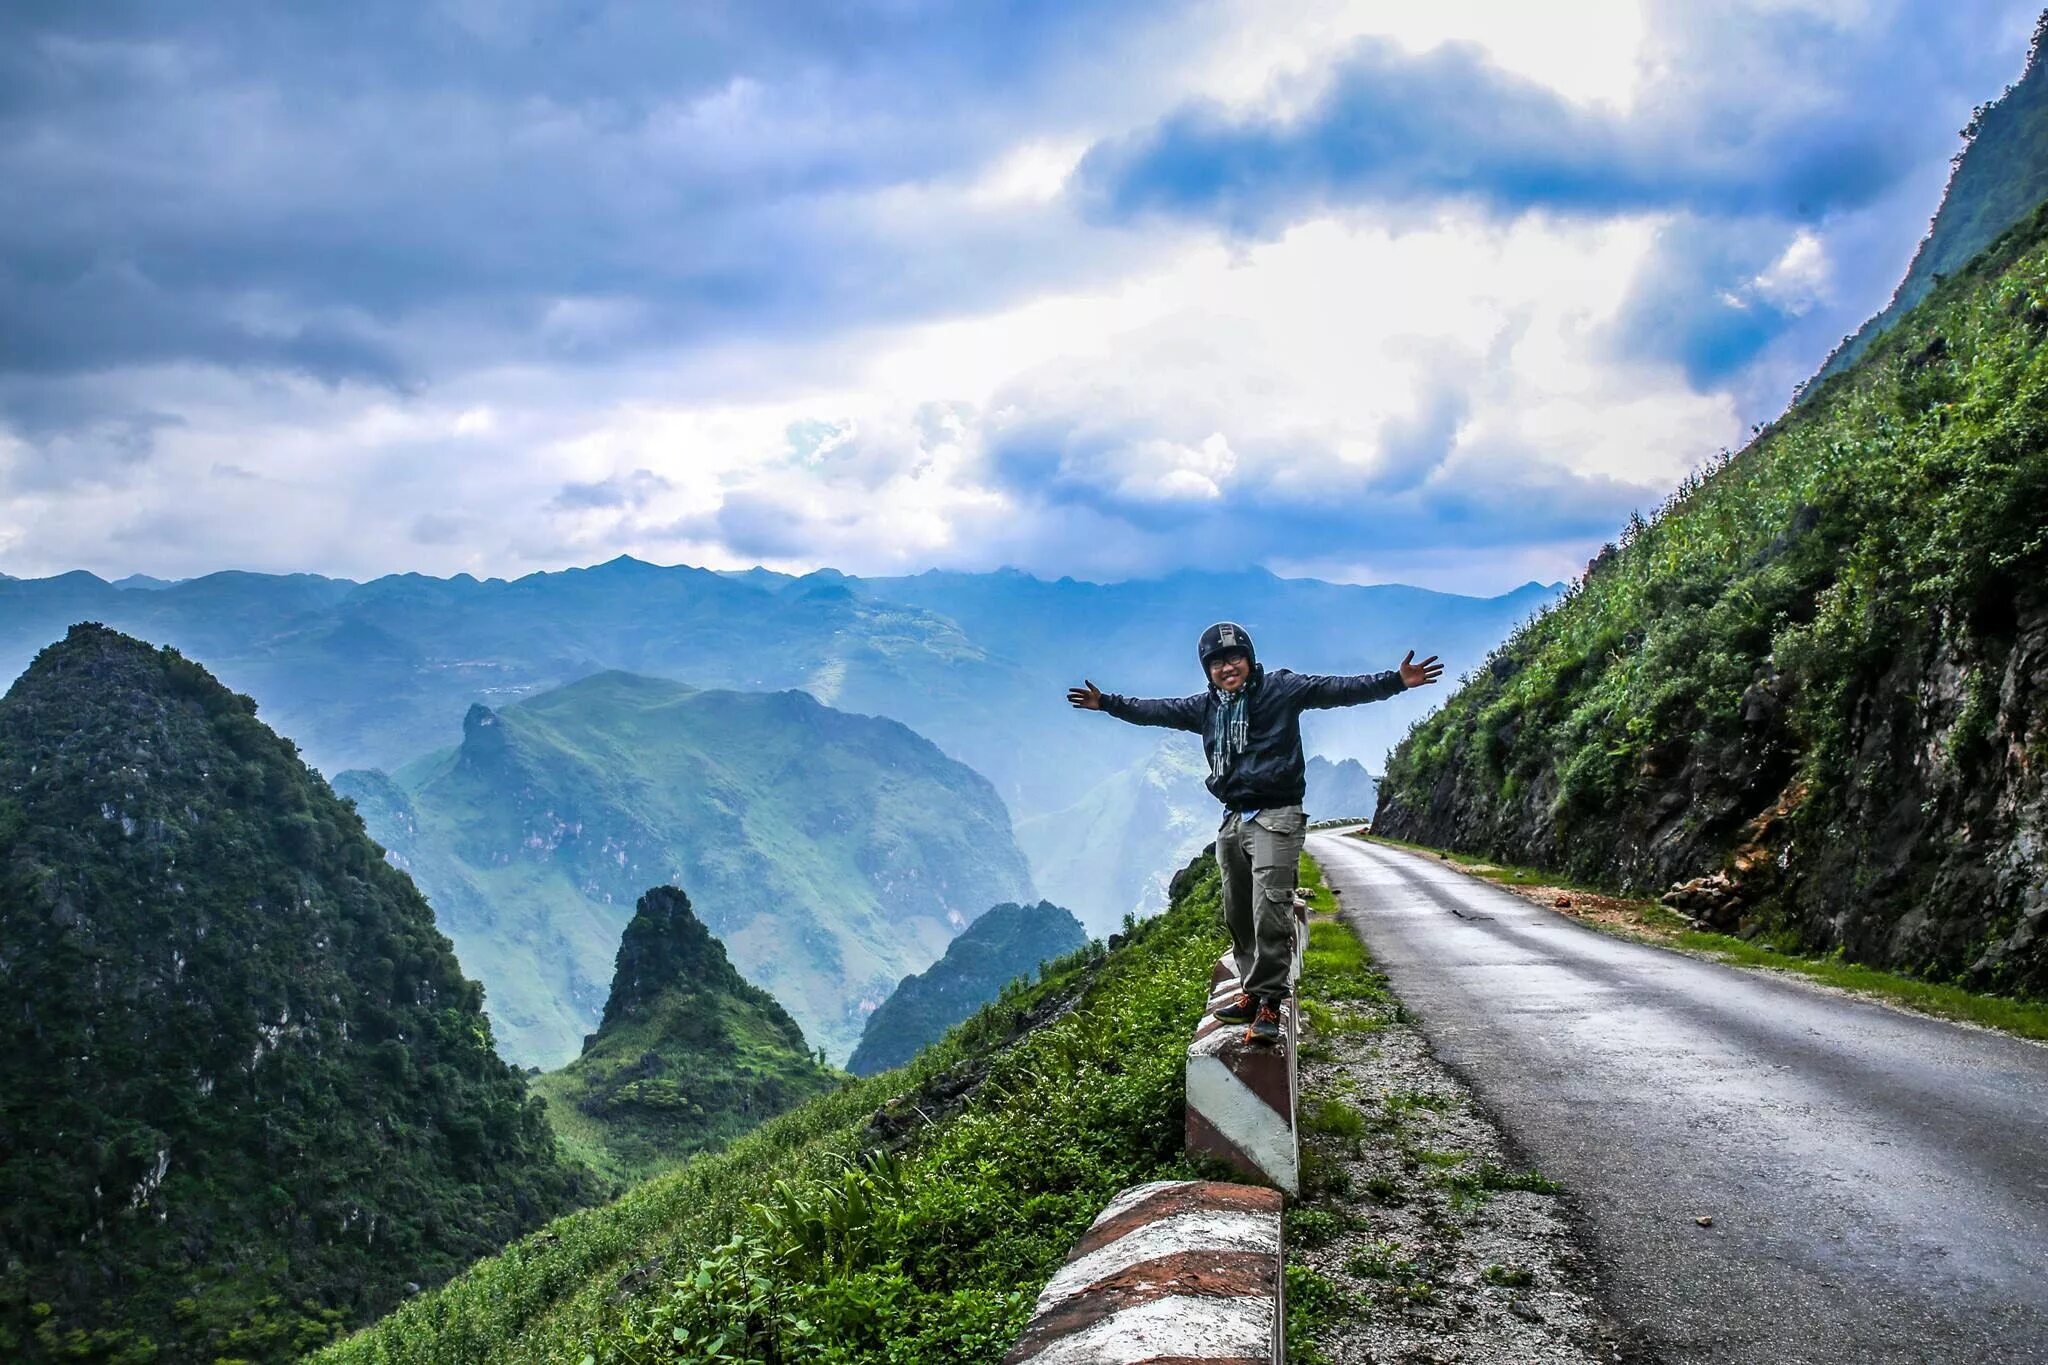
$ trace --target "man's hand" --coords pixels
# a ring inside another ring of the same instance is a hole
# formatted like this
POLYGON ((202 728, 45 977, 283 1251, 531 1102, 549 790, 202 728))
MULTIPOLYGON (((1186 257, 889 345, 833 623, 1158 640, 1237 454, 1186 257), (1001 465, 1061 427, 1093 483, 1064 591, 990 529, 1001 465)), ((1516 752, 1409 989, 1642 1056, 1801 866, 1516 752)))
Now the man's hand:
POLYGON ((1093 683, 1084 679, 1085 686, 1070 688, 1067 693, 1067 698, 1072 706, 1080 709, 1101 710, 1102 694, 1093 683))
POLYGON ((1397 670, 1405 687, 1412 688, 1437 682, 1443 671, 1443 665, 1437 661, 1437 656, 1431 655, 1419 664, 1414 662, 1414 651, 1410 650, 1397 670))

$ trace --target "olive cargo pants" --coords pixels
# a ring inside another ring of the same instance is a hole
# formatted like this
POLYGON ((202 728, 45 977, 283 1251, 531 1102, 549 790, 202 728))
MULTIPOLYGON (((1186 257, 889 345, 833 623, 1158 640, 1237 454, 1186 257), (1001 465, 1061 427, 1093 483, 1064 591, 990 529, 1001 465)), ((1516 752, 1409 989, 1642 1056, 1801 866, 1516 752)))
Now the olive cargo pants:
POLYGON ((1220 869, 1223 910, 1243 991, 1261 1001, 1277 1001, 1288 996, 1293 927, 1292 908, 1307 821, 1301 805, 1266 808, 1247 820, 1234 811, 1227 814, 1217 836, 1216 855, 1220 869))

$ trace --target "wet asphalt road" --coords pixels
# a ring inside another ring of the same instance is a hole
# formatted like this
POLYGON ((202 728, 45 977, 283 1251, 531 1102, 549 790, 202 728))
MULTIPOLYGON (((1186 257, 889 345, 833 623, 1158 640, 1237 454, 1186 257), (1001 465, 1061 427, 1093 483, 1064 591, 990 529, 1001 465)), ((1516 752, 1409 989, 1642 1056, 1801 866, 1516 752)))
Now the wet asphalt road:
POLYGON ((1309 845, 1367 944, 1441 1059, 1469 1083, 1534 1167, 1564 1184, 1597 1265, 1605 1299, 1649 1359, 1677 1362, 2048 1362, 2048 1047, 1905 1013, 1602 934, 1423 856, 1321 833, 1309 845))

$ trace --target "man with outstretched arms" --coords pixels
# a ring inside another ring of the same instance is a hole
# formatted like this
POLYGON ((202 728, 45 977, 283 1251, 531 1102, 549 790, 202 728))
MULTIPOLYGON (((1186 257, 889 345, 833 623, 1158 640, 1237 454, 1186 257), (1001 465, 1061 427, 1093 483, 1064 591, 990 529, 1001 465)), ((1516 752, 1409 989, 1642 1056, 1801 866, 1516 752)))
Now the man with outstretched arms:
POLYGON ((1204 693, 1178 699, 1142 699, 1101 692, 1090 680, 1067 692, 1073 707, 1102 712, 1131 723, 1181 729, 1202 734, 1210 771, 1205 785, 1226 809, 1215 847, 1221 873, 1222 901, 1242 990, 1236 1000, 1215 1012, 1222 1021, 1247 1024, 1246 1038, 1274 1041, 1280 1036, 1279 1005, 1289 993, 1293 898, 1305 833, 1305 762, 1298 719, 1304 709, 1341 707, 1383 700, 1410 688, 1437 682, 1443 667, 1433 655, 1416 664, 1412 649, 1396 669, 1356 676, 1306 675, 1259 665, 1250 636, 1241 625, 1221 621, 1201 634, 1197 654, 1211 684, 1204 693))

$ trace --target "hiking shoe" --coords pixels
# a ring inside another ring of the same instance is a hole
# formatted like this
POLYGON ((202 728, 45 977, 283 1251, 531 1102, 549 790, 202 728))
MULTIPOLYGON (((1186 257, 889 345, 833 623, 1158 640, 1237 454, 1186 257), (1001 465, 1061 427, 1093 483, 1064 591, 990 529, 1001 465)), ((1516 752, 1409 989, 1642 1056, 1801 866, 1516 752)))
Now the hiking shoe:
POLYGON ((1282 1035, 1280 1016, 1276 1002, 1259 1002, 1256 1014, 1243 1036, 1245 1042, 1279 1043, 1282 1035))
POLYGON ((1221 1022, 1231 1024, 1242 1024, 1252 1022, 1257 1012, 1257 1002, 1248 994, 1240 992, 1233 1001, 1214 1010, 1214 1017, 1221 1022))

